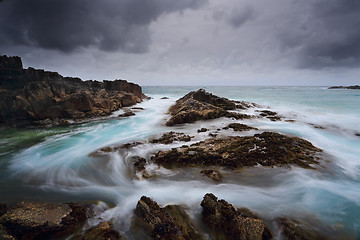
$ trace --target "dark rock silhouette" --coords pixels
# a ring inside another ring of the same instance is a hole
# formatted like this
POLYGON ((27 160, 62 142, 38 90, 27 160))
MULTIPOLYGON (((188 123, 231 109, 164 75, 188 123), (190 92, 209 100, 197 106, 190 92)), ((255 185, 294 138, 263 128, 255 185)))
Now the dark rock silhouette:
POLYGON ((78 78, 64 77, 57 73, 33 69, 34 68, 23 69, 20 57, 14 57, 0 56, 0 124, 20 126, 38 123, 46 124, 50 123, 66 123, 63 119, 80 120, 108 115, 113 111, 118 110, 119 108, 133 105, 142 101, 145 96, 142 92, 141 87, 136 84, 130 83, 124 80, 106 81, 101 82, 92 80, 84 81, 78 78))

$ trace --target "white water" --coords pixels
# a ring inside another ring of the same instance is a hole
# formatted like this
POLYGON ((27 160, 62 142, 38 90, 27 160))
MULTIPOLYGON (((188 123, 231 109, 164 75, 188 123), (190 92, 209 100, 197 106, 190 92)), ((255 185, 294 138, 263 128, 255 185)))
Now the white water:
MULTIPOLYGON (((137 180, 133 174, 131 156, 137 155, 148 158, 157 151, 183 145, 185 143, 175 143, 171 145, 153 144, 139 145, 128 151, 112 153, 102 157, 88 157, 90 153, 105 146, 117 145, 134 141, 143 141, 169 131, 183 132, 195 136, 192 142, 199 141, 206 138, 209 132, 197 133, 197 128, 206 127, 211 133, 235 120, 221 119, 169 128, 163 125, 168 117, 166 112, 176 99, 197 88, 175 87, 148 87, 143 90, 155 99, 138 104, 146 110, 136 112, 135 116, 122 119, 113 118, 66 128, 7 132, 2 139, 1 160, 5 163, 1 173, 0 183, 2 194, 0 200, 7 201, 28 199, 33 200, 47 199, 52 200, 97 199, 116 206, 101 213, 102 220, 112 220, 121 232, 126 232, 130 223, 129 219, 136 204, 142 195, 150 196, 161 205, 172 204, 185 204, 192 216, 198 216, 201 210, 200 203, 206 193, 211 192, 238 207, 248 207, 267 219, 278 216, 319 219, 332 226, 340 227, 345 231, 360 232, 360 137, 354 135, 360 131, 360 92, 355 90, 328 90, 324 88, 272 88, 250 87, 246 88, 208 87, 207 90, 217 95, 237 100, 252 101, 279 113, 286 118, 296 122, 272 122, 266 119, 254 119, 241 122, 256 127, 261 131, 275 131, 304 138, 324 150, 326 159, 319 171, 296 168, 268 168, 258 167, 245 169, 237 173, 225 173, 224 182, 217 184, 200 175, 198 170, 180 170, 176 172, 152 166, 152 171, 157 174, 156 178, 137 180), (24 141, 30 141, 40 136, 35 142, 24 145, 24 141), (313 124, 326 127, 326 129, 315 128, 313 124), (160 100, 164 96, 169 96, 170 100, 160 100)), ((218 133, 230 135, 253 135, 256 131, 237 133, 228 130, 218 133)), ((95 218, 91 224, 97 224, 95 218)))

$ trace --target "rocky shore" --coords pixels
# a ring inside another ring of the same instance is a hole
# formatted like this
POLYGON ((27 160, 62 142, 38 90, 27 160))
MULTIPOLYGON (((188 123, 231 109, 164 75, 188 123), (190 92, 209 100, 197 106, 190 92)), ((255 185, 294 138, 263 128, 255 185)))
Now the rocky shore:
POLYGON ((113 111, 136 104, 142 101, 145 97, 140 86, 123 80, 107 81, 100 82, 91 80, 83 81, 78 78, 64 77, 55 72, 50 72, 33 68, 23 69, 22 62, 20 57, 14 57, 0 56, 0 125, 16 126, 60 124, 66 124, 70 121, 79 121, 92 118, 110 115, 113 111))
POLYGON ((359 85, 355 85, 353 86, 332 86, 327 89, 360 89, 360 86, 359 85))

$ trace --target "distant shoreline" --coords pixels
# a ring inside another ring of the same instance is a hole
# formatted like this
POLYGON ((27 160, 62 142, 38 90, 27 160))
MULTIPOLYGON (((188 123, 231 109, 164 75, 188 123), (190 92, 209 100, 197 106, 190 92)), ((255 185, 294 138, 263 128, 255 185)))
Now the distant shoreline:
POLYGON ((359 85, 355 85, 353 86, 332 86, 327 89, 360 89, 360 86, 359 85))

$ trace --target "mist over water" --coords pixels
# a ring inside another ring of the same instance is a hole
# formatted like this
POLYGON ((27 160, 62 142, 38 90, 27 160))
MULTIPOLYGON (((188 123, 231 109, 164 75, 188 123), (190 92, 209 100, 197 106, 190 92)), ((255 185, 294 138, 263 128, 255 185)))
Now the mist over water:
MULTIPOLYGON (((206 127, 212 132, 236 120, 222 119, 198 122, 174 127, 166 127, 167 111, 175 100, 198 87, 143 87, 144 94, 154 98, 137 105, 145 109, 128 118, 109 118, 67 127, 25 130, 2 130, 0 142, 0 201, 5 202, 27 200, 70 201, 94 199, 104 201, 103 206, 116 206, 101 213, 102 219, 115 221, 120 231, 126 232, 129 225, 129 217, 141 196, 145 195, 152 198, 161 205, 172 204, 186 205, 193 218, 197 218, 201 212, 200 203, 205 194, 211 192, 237 207, 248 207, 266 219, 279 216, 295 217, 322 221, 332 226, 351 232, 360 233, 360 144, 360 137, 354 134, 360 133, 360 92, 355 90, 331 90, 321 87, 204 87, 208 92, 235 100, 243 100, 258 103, 262 108, 278 112, 285 119, 279 122, 273 122, 267 119, 250 119, 241 122, 260 129, 256 131, 236 133, 228 130, 218 133, 228 135, 250 135, 264 131, 274 131, 303 138, 324 150, 322 164, 316 171, 294 167, 288 168, 265 168, 260 166, 253 168, 246 168, 236 173, 224 171, 224 182, 216 183, 200 175, 196 169, 181 169, 173 171, 149 165, 149 171, 156 173, 158 177, 147 179, 138 179, 134 176, 132 156, 140 156, 149 159, 156 151, 182 146, 183 142, 167 145, 146 143, 123 151, 106 154, 102 156, 88 156, 93 152, 105 146, 114 146, 135 141, 143 141, 169 131, 183 132, 195 136, 189 144, 205 139, 209 133, 197 133, 197 128, 206 127), (170 98, 165 100, 159 99, 165 96, 170 98)), ((96 224, 96 219, 91 223, 96 224)))

